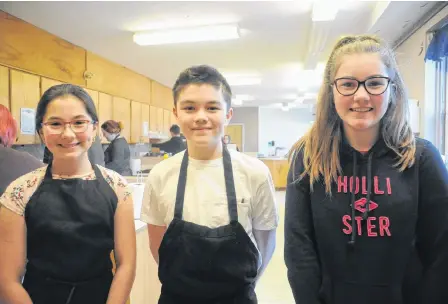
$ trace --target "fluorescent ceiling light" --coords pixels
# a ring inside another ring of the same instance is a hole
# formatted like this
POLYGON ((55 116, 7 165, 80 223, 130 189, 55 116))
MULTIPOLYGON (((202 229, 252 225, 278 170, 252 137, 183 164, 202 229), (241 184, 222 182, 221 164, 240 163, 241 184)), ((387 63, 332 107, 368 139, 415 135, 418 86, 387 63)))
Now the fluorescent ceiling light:
POLYGON ((313 22, 320 21, 331 21, 335 20, 335 18, 338 12, 340 6, 339 1, 326 1, 318 0, 313 3, 312 14, 312 20, 313 22))
POLYGON ((134 34, 133 39, 135 43, 143 46, 150 45, 157 45, 196 42, 238 39, 240 35, 238 26, 236 24, 232 25, 213 25, 196 27, 172 29, 152 31, 137 33, 134 34))

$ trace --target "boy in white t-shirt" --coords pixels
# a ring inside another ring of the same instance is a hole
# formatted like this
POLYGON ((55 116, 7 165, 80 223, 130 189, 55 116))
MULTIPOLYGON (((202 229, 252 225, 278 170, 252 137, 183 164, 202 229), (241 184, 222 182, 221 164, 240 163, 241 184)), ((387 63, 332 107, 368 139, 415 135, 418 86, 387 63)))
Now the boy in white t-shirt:
POLYGON ((203 65, 189 68, 180 74, 173 88, 174 102, 173 112, 187 140, 187 149, 158 164, 151 170, 146 183, 141 215, 141 220, 148 223, 151 253, 159 265, 159 276, 163 290, 158 304, 187 303, 226 303, 253 304, 258 302, 254 290, 255 284, 271 259, 275 246, 275 236, 278 220, 274 186, 269 170, 260 160, 227 148, 222 142, 224 128, 232 118, 231 89, 224 77, 214 68, 203 65))

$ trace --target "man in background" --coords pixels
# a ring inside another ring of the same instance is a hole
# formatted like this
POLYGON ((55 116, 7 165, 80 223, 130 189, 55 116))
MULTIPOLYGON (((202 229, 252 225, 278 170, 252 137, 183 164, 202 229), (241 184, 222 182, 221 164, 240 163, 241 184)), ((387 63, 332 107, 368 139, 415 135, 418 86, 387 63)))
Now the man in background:
POLYGON ((180 135, 180 128, 177 124, 173 124, 170 128, 171 137, 168 141, 161 143, 154 143, 159 140, 157 139, 151 139, 151 143, 152 147, 159 148, 160 150, 173 155, 186 149, 186 144, 180 135))

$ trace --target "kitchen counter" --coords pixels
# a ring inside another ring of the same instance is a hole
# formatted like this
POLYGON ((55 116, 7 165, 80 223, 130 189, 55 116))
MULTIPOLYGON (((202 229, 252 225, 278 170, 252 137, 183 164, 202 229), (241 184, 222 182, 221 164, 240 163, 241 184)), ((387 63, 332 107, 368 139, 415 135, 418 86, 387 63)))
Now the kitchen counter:
POLYGON ((265 158, 259 158, 269 169, 273 179, 274 185, 277 190, 282 190, 286 189, 287 181, 287 177, 289 169, 289 162, 287 158, 273 157, 269 157, 265 158))

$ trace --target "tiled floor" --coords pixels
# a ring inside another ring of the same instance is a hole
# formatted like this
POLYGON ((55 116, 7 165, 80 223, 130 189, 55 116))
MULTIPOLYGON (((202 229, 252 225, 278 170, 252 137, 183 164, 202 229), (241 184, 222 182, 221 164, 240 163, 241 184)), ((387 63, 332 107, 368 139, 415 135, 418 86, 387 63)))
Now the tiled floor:
POLYGON ((295 304, 290 287, 288 282, 284 260, 283 252, 284 248, 284 206, 285 192, 276 192, 277 203, 278 201, 280 219, 279 226, 277 230, 277 246, 271 261, 262 277, 258 283, 256 292, 257 294, 259 304, 295 304))

